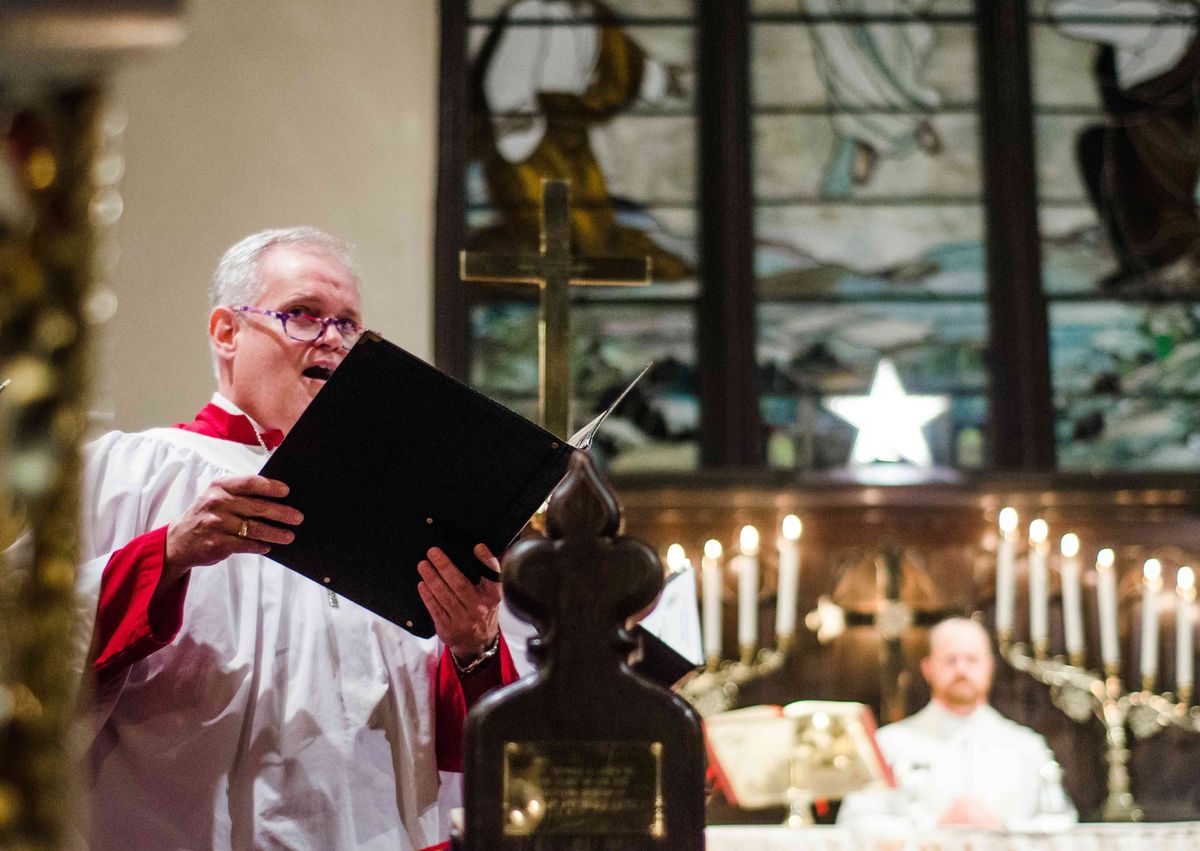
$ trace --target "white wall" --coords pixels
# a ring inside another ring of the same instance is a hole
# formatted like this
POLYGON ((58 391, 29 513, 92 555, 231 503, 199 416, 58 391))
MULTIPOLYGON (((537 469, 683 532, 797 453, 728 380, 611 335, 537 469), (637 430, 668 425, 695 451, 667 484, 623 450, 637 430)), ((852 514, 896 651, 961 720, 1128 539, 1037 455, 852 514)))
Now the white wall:
POLYGON ((435 182, 438 15, 436 0, 189 0, 189 39, 179 48, 126 63, 113 80, 112 97, 129 116, 122 143, 127 165, 121 189, 126 209, 115 230, 122 255, 109 284, 119 299, 118 312, 98 333, 99 362, 91 408, 113 414, 114 426, 128 430, 186 420, 211 396, 213 382, 205 334, 209 275, 223 250, 242 236, 267 227, 314 224, 354 244, 368 325, 421 356, 431 357, 433 192, 435 182))

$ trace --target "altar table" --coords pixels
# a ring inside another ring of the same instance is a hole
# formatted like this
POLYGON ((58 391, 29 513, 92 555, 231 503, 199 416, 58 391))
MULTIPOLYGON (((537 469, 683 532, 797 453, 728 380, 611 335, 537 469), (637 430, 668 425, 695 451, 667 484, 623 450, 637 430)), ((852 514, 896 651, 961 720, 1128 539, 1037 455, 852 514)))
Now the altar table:
POLYGON ((818 826, 797 829, 769 826, 709 826, 706 830, 707 851, 1009 851, 1195 851, 1200 848, 1200 821, 1132 824, 1081 824, 1061 832, 1037 833, 962 830, 908 831, 853 831, 846 828, 818 826))

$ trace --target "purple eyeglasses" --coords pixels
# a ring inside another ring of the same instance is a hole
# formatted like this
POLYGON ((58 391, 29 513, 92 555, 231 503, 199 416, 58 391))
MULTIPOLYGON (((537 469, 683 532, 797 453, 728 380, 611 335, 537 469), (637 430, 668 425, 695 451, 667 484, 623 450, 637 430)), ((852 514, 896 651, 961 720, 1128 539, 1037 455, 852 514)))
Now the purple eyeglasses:
POLYGON ((254 313, 278 319, 286 336, 299 342, 314 343, 324 335, 327 327, 332 324, 340 336, 344 347, 348 349, 360 338, 365 329, 351 320, 332 316, 321 318, 309 315, 262 309, 246 305, 229 306, 231 310, 246 313, 254 313))

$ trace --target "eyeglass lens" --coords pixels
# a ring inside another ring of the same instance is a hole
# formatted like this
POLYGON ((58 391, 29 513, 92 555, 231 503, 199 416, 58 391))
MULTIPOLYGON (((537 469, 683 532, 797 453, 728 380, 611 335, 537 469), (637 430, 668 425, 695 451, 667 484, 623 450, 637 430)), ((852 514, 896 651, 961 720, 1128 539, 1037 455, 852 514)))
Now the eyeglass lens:
POLYGON ((349 346, 356 342, 361 333, 354 323, 347 320, 324 321, 311 317, 300 315, 287 316, 285 324, 285 331, 289 337, 302 342, 311 342, 317 340, 324 332, 326 324, 332 324, 341 337, 344 344, 349 346))

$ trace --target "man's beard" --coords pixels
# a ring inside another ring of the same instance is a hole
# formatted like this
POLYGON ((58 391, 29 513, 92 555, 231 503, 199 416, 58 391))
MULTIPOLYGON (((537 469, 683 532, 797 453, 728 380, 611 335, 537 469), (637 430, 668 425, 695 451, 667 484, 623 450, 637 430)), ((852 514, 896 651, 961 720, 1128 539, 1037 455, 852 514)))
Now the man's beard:
POLYGON ((942 695, 943 701, 951 706, 964 707, 973 706, 980 702, 983 692, 968 680, 960 678, 951 682, 944 691, 942 695))

